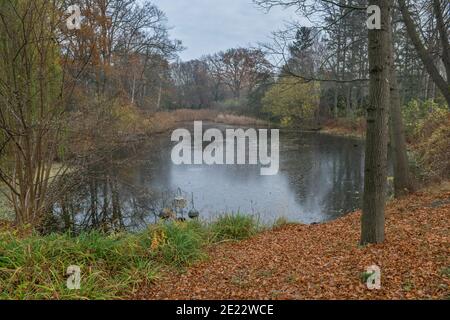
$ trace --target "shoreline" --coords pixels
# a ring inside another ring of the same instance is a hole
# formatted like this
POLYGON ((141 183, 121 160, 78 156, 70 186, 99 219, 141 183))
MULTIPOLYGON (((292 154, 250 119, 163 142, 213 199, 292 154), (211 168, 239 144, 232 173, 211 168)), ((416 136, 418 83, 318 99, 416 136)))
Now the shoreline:
POLYGON ((428 188, 406 197, 388 202, 386 212, 386 242, 378 245, 359 246, 359 228, 360 210, 330 222, 316 225, 287 224, 275 229, 266 231, 246 240, 218 245, 208 250, 209 259, 193 266, 184 273, 171 272, 150 286, 144 287, 131 298, 144 300, 165 299, 183 300, 188 299, 202 300, 207 299, 264 299, 289 300, 320 299, 450 299, 450 260, 447 249, 449 228, 446 223, 450 217, 450 181, 428 188), (380 266, 382 274, 382 290, 369 290, 361 278, 367 267, 373 265, 380 266))
MULTIPOLYGON (((32 269, 23 264, 19 279, 33 277, 35 268, 64 268, 64 263, 81 264, 84 275, 96 284, 80 293, 65 291, 63 274, 60 282, 47 284, 56 290, 52 293, 46 293, 36 288, 30 291, 38 297, 50 299, 96 299, 100 298, 167 299, 282 299, 448 299, 450 295, 450 258, 447 251, 450 213, 450 181, 445 181, 402 198, 388 201, 386 208, 386 242, 379 245, 359 246, 360 209, 330 222, 309 225, 282 221, 269 228, 255 225, 248 216, 223 216, 221 221, 201 226, 194 221, 169 223, 152 226, 138 234, 127 233, 105 234, 94 232, 80 236, 60 235, 39 236, 28 230, 17 230, 0 220, 0 243, 6 255, 10 252, 27 255, 26 261, 32 262, 32 269), (366 267, 375 264, 382 268, 382 289, 373 291, 367 289, 360 278, 366 267), (106 278, 114 277, 114 295, 98 285, 106 278), (140 276, 130 283, 117 276, 141 267, 132 273, 140 276), (116 269, 115 261, 121 261, 122 267, 115 271, 108 271, 110 267, 116 269), (72 252, 70 260, 65 261, 65 252, 72 252), (86 270, 84 259, 88 259, 90 267, 86 270), (142 278, 142 272, 148 272, 149 278, 142 278), (90 247, 88 255, 83 251, 90 247)), ((21 284, 14 271, 6 266, 0 272, 0 282, 21 284)), ((19 293, 9 285, 9 291, 3 293, 3 298, 14 298, 19 293)), ((35 287, 31 281, 27 286, 35 287)))

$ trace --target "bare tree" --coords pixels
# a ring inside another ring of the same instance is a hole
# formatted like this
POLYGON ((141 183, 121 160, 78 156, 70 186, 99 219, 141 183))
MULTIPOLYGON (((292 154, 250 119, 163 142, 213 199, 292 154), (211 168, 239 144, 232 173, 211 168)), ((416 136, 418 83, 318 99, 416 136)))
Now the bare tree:
POLYGON ((268 78, 271 73, 271 66, 262 51, 257 49, 237 48, 218 53, 208 59, 210 63, 210 67, 214 75, 221 80, 222 83, 227 86, 232 93, 235 99, 239 99, 244 91, 247 93, 253 90, 258 84, 268 78))
POLYGON ((214 99, 213 94, 213 81, 207 64, 205 61, 197 60, 192 60, 185 62, 178 61, 171 65, 171 72, 174 86, 176 90, 176 102, 178 108, 191 108, 193 109, 210 107, 214 99))
POLYGON ((409 36, 414 46, 428 73, 444 96, 450 108, 450 62, 448 22, 444 21, 444 18, 441 1, 437 0, 433 0, 433 4, 434 14, 437 21, 437 26, 442 46, 442 60, 444 64, 447 75, 447 80, 441 75, 438 68, 434 62, 431 54, 424 44, 417 29, 416 25, 411 16, 409 9, 405 0, 398 0, 399 7, 409 36))
POLYGON ((1 1, 0 7, 0 140, 5 151, 0 169, 0 178, 8 188, 5 194, 15 210, 17 224, 37 224, 51 204, 48 193, 53 163, 57 150, 61 131, 65 100, 64 71, 63 66, 59 64, 60 58, 59 46, 55 39, 61 21, 57 1, 22 1, 1 1))

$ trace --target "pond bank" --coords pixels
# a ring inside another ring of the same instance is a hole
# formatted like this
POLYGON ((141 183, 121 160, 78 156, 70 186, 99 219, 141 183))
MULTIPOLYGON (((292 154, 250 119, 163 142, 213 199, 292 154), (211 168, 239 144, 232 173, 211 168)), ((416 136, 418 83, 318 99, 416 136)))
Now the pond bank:
POLYGON ((94 232, 74 237, 63 235, 40 236, 25 230, 16 230, 9 224, 0 222, 0 252, 5 259, 0 259, 0 299, 120 299, 124 298, 145 299, 420 299, 448 299, 450 295, 450 259, 448 255, 450 207, 450 181, 389 203, 387 207, 386 241, 383 245, 358 246, 360 213, 356 212, 333 222, 311 225, 287 224, 281 221, 272 229, 262 229, 250 218, 243 216, 225 217, 211 225, 176 222, 154 226, 136 234, 125 233, 105 234, 94 232), (366 267, 376 264, 382 271, 381 290, 368 290, 361 280, 366 267), (81 266, 82 274, 81 290, 67 290, 65 269, 72 264, 81 266))
POLYGON ((205 121, 223 124, 241 126, 264 126, 268 124, 266 121, 247 116, 242 116, 230 114, 226 114, 215 110, 204 109, 198 110, 180 109, 175 111, 159 112, 155 113, 149 117, 150 124, 148 128, 148 133, 164 133, 170 130, 175 129, 179 126, 179 123, 183 123, 197 121, 205 121))
POLYGON ((360 215, 359 211, 332 222, 316 225, 288 225, 262 233, 248 240, 215 246, 209 250, 210 259, 189 269, 185 274, 170 274, 153 285, 144 288, 133 298, 146 299, 349 299, 448 299, 450 295, 450 258, 448 254, 450 209, 450 183, 446 182, 439 186, 416 193, 402 199, 389 202, 386 213, 386 242, 379 245, 359 246, 360 215), (369 290, 361 279, 368 266, 379 265, 382 275, 381 290, 369 290))
POLYGON ((93 231, 84 233, 72 237, 69 233, 40 236, 28 228, 16 229, 9 223, 0 221, 0 299, 121 299, 135 293, 137 288, 143 284, 150 285, 170 270, 180 271, 206 257, 205 249, 214 244, 234 240, 241 240, 257 233, 262 227, 253 217, 240 215, 223 216, 209 225, 193 220, 187 222, 171 221, 150 226, 139 233, 104 233, 93 231), (69 290, 66 286, 66 269, 72 265, 78 266, 81 270, 80 290, 69 290))
POLYGON ((366 128, 365 119, 359 118, 353 119, 337 118, 339 119, 330 120, 325 123, 322 127, 320 131, 322 133, 353 138, 364 139, 365 137, 365 132, 366 128))

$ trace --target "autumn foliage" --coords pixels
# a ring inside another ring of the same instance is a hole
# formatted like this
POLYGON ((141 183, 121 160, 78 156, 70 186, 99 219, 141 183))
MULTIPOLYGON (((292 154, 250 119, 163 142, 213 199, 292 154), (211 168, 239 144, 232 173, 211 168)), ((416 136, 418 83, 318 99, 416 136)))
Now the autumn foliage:
POLYGON ((155 284, 142 290, 137 297, 144 299, 361 299, 448 299, 450 295, 450 264, 449 247, 450 189, 448 182, 435 191, 417 193, 403 199, 390 202, 387 208, 386 235, 386 242, 378 245, 358 246, 360 217, 359 211, 332 222, 316 225, 287 225, 258 235, 253 238, 239 242, 225 244, 211 248, 209 260, 194 267, 184 274, 171 274, 155 284), (372 265, 378 265, 381 269, 381 290, 369 290, 361 279, 367 268, 372 265))

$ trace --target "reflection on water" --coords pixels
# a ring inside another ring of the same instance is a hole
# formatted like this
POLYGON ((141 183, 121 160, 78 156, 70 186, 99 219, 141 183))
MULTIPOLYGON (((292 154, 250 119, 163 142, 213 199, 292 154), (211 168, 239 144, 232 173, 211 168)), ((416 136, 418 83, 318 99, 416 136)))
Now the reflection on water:
MULTIPOLYGON (((196 208, 201 214, 201 218, 208 219, 225 212, 239 212, 259 215, 261 220, 269 223, 280 217, 304 223, 322 222, 334 219, 359 207, 363 184, 364 149, 361 141, 315 133, 295 132, 280 132, 280 173, 274 176, 260 176, 260 166, 254 165, 185 165, 177 166, 172 163, 170 158, 172 146, 169 133, 153 140, 149 145, 124 161, 117 161, 92 169, 86 183, 56 206, 55 210, 62 225, 66 228, 84 228, 88 226, 97 228, 137 230, 155 221, 161 209, 170 206, 175 191, 180 187, 192 208, 191 193, 196 208)), ((230 127, 218 125, 223 130, 230 127)))

